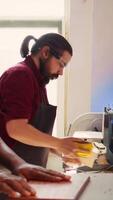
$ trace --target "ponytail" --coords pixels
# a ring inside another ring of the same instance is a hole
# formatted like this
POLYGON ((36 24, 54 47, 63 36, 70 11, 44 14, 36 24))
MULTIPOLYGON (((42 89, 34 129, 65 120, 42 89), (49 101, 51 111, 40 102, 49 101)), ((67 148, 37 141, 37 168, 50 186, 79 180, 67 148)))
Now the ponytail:
POLYGON ((36 43, 37 39, 33 36, 31 35, 27 35, 29 36, 26 36, 22 43, 20 50, 20 53, 23 58, 25 58, 29 53, 29 43, 32 38, 36 43))
POLYGON ((28 35, 23 41, 21 46, 20 53, 23 58, 27 56, 29 53, 29 43, 32 38, 35 42, 32 47, 31 49, 31 53, 34 54, 35 54, 45 45, 49 46, 51 50, 51 53, 56 55, 57 55, 57 57, 61 56, 64 50, 68 51, 72 56, 73 52, 72 48, 70 44, 62 35, 55 33, 48 33, 44 35, 43 35, 37 39, 33 36, 32 35, 28 35), (53 52, 54 49, 54 53, 53 52))

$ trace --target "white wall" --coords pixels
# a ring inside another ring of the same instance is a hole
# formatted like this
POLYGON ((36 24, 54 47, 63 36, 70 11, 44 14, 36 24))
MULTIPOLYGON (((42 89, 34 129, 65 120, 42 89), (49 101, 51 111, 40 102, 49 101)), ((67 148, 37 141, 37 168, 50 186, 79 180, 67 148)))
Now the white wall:
POLYGON ((95 10, 93 17, 94 18, 93 23, 94 28, 93 41, 93 52, 92 73, 92 91, 91 98, 92 96, 91 103, 91 110, 94 111, 101 111, 105 109, 103 108, 109 104, 113 106, 113 0, 95 0, 94 3, 94 12, 95 10))
POLYGON ((69 1, 66 1, 67 5, 66 8, 66 19, 68 26, 66 26, 66 33, 69 40, 73 48, 74 52, 74 54, 68 70, 69 78, 68 76, 67 97, 68 98, 66 107, 67 123, 67 129, 68 127, 70 122, 72 122, 75 118, 77 116, 82 113, 88 112, 90 109, 91 87, 91 73, 92 51, 92 26, 93 4, 93 0, 73 0, 69 1), (70 7, 69 5, 70 2, 70 7))
POLYGON ((103 111, 103 107, 109 104, 113 104, 113 42, 113 0, 66 0, 66 9, 65 13, 66 17, 66 36, 72 44, 74 51, 74 55, 71 62, 70 66, 66 73, 66 77, 68 77, 68 81, 67 85, 65 89, 65 95, 67 99, 65 106, 65 130, 74 119, 80 114, 91 111, 103 111))

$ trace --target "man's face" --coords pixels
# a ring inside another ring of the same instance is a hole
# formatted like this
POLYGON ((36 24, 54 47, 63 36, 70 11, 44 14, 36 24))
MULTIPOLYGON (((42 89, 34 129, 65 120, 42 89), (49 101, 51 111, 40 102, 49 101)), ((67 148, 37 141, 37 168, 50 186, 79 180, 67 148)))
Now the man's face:
POLYGON ((40 59, 40 69, 41 75, 42 73, 47 81, 48 83, 49 81, 50 80, 56 79, 60 76, 63 75, 63 71, 66 66, 69 62, 71 58, 71 56, 68 51, 64 51, 62 55, 59 59, 52 55, 47 59, 45 60, 40 59))

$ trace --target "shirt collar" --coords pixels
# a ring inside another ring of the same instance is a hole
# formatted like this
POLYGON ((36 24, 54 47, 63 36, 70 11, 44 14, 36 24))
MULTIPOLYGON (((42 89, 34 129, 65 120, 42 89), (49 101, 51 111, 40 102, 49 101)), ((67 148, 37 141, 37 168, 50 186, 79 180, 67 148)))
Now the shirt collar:
POLYGON ((33 72, 33 73, 35 76, 37 80, 40 85, 41 86, 45 86, 45 82, 44 78, 41 74, 39 69, 38 69, 30 55, 26 57, 25 62, 26 63, 28 67, 30 67, 33 72))

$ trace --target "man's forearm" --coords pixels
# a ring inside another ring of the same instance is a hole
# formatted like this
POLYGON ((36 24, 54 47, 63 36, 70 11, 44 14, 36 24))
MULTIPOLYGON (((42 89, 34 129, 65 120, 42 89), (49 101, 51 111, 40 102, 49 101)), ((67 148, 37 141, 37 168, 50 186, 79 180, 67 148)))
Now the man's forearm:
POLYGON ((54 148, 54 150, 56 146, 56 149, 58 144, 60 139, 59 139, 55 137, 49 136, 48 134, 44 133, 30 125, 31 124, 29 124, 25 122, 27 121, 19 119, 21 120, 14 120, 10 122, 8 122, 7 126, 7 130, 10 137, 25 144, 35 146, 45 147, 50 148, 54 148))
POLYGON ((2 164, 12 171, 14 171, 16 167, 20 165, 20 164, 24 164, 26 162, 22 159, 16 154, 6 145, 2 139, 0 139, 0 164, 2 164))

